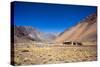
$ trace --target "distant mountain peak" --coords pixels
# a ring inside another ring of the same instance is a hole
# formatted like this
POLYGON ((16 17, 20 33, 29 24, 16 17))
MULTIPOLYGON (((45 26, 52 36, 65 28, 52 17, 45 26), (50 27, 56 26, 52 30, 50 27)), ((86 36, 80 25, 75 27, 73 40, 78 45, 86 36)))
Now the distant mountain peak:
POLYGON ((20 40, 20 42, 23 42, 24 41, 25 42, 26 41, 27 42, 27 41, 50 41, 56 38, 55 37, 57 36, 55 34, 50 34, 51 33, 47 34, 48 33, 42 32, 36 29, 36 28, 33 28, 32 26, 16 26, 14 27, 14 36, 15 37, 14 40, 15 40, 15 42, 19 42, 19 40, 20 40), (21 40, 20 39, 21 39, 21 40))

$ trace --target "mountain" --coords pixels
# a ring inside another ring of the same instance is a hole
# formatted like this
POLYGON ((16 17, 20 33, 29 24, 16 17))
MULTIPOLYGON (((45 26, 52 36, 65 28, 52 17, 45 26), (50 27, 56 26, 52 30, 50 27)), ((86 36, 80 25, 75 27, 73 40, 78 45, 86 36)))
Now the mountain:
POLYGON ((97 15, 98 14, 94 13, 88 16, 84 19, 81 21, 76 25, 67 30, 66 30, 59 35, 55 40, 54 42, 59 43, 61 43, 65 41, 96 41, 97 39, 97 15))
POLYGON ((15 44, 17 42, 26 42, 35 41, 44 42, 48 42, 56 38, 56 35, 48 33, 49 34, 42 32, 41 32, 34 28, 30 26, 14 26, 14 40, 15 44))
POLYGON ((53 33, 48 33, 46 32, 40 35, 42 35, 41 41, 42 40, 49 43, 53 42, 53 39, 54 41, 57 36, 57 34, 53 33))

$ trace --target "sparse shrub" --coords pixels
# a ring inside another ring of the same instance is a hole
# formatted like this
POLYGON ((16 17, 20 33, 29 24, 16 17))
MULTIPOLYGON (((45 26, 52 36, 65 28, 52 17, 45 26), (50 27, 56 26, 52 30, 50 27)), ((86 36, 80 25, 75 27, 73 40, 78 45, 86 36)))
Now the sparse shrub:
POLYGON ((23 50, 20 52, 29 52, 29 50, 23 50))

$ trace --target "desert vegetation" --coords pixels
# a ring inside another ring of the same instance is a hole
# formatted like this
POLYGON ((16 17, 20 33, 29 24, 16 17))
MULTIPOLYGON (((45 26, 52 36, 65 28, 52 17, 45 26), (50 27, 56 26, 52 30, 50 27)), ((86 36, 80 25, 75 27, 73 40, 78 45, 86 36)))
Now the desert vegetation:
POLYGON ((66 46, 47 46, 39 47, 35 46, 35 43, 16 43, 17 45, 17 47, 15 47, 14 52, 15 52, 14 55, 14 61, 15 65, 21 65, 36 64, 49 64, 54 63, 52 64, 57 63, 64 63, 75 62, 88 61, 92 61, 97 59, 97 53, 96 51, 97 49, 95 45, 93 46, 68 46, 70 45, 66 46), (21 44, 26 45, 28 46, 21 46, 21 44))

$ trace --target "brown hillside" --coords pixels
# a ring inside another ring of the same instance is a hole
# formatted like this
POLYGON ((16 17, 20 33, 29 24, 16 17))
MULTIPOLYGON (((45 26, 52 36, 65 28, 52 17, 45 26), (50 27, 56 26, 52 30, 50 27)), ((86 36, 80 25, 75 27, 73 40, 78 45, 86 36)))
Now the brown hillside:
POLYGON ((65 30, 62 34, 58 36, 55 40, 56 43, 61 43, 65 41, 96 41, 97 37, 97 14, 95 13, 90 15, 84 19, 79 23, 75 26, 69 29, 70 30, 65 30))

